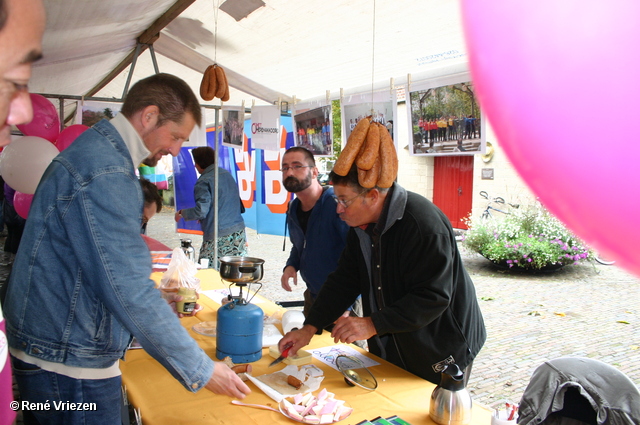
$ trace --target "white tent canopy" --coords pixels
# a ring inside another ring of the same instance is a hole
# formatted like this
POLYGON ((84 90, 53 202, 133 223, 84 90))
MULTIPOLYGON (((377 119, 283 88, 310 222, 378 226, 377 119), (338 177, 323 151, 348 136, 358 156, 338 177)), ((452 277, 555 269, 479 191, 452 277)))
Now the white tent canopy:
MULTIPOLYGON (((44 58, 35 65, 30 88, 34 93, 121 98, 131 69, 129 65, 138 41, 153 45, 159 71, 179 75, 198 93, 203 70, 215 61, 227 71, 232 105, 271 104, 279 100, 286 101, 325 98, 338 99, 341 93, 361 92, 390 85, 392 78, 396 85, 406 84, 410 73, 412 82, 468 70, 458 0, 303 0, 268 0, 245 18, 237 21, 221 8, 263 3, 259 0, 77 0, 44 0, 47 12, 47 27, 43 42, 44 58)), ((130 84, 155 72, 150 51, 145 49, 138 58, 130 84)), ((215 99, 202 104, 220 105, 220 100, 215 99)))

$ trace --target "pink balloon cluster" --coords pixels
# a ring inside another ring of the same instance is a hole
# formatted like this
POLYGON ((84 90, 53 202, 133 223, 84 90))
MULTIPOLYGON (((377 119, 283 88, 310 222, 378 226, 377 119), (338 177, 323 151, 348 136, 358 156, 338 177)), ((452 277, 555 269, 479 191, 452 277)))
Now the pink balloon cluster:
POLYGON ((21 192, 16 191, 14 195, 13 204, 14 202, 14 208, 17 214, 21 216, 22 218, 26 219, 28 215, 33 198, 34 194, 25 194, 21 192))
POLYGON ((14 197, 14 208, 21 217, 26 218, 28 214, 36 187, 50 162, 59 152, 69 147, 76 138, 89 127, 81 124, 71 125, 60 132, 60 121, 55 106, 43 96, 34 93, 30 94, 33 110, 33 118, 31 122, 16 126, 26 136, 16 140, 10 145, 4 148, 0 165, 0 170, 6 183, 16 190, 14 197))
POLYGON ((39 137, 54 143, 60 132, 60 120, 55 106, 46 98, 39 94, 29 93, 33 110, 33 118, 29 123, 17 125, 17 128, 26 136, 34 136, 39 137))
POLYGON ((640 275, 637 243, 640 239, 640 227, 637 222, 640 212, 640 165, 640 138, 635 132, 635 119, 639 109, 640 84, 635 84, 640 66, 640 56, 635 53, 640 35, 640 1, 623 0, 614 7, 605 2, 591 2, 544 0, 533 2, 506 0, 462 0, 463 18, 473 80, 482 106, 501 145, 517 170, 545 206, 579 236, 611 258, 617 259, 627 269, 640 275))

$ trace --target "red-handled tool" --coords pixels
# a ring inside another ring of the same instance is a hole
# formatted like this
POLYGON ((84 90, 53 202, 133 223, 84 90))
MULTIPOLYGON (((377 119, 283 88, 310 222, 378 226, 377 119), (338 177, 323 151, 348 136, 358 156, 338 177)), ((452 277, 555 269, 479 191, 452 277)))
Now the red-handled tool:
POLYGON ((283 361, 284 359, 288 357, 289 352, 293 345, 293 344, 294 343, 290 342, 285 345, 284 349, 279 357, 272 362, 270 363, 268 367, 271 367, 276 365, 283 361))

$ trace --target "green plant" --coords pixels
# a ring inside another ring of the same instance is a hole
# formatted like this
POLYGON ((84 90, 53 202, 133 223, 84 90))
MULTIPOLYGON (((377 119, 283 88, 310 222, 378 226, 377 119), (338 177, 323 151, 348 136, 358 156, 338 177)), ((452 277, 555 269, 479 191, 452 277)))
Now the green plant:
POLYGON ((545 268, 559 267, 592 259, 592 252, 583 242, 576 237, 557 219, 539 204, 511 209, 510 214, 501 219, 487 218, 467 219, 469 229, 465 234, 463 240, 463 246, 470 251, 477 252, 498 265, 525 270, 539 270, 545 268))

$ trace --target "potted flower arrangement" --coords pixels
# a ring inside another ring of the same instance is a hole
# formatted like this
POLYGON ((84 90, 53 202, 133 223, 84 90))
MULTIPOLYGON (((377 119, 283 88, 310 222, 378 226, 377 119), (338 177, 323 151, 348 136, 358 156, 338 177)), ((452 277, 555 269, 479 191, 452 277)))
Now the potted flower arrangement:
POLYGON ((589 247, 571 233, 565 226, 538 203, 537 205, 523 206, 513 210, 507 215, 500 219, 488 218, 479 218, 466 220, 469 227, 463 238, 463 246, 467 249, 478 253, 499 266, 516 270, 543 271, 556 270, 566 265, 579 263, 586 260, 590 261, 593 255, 589 247))

